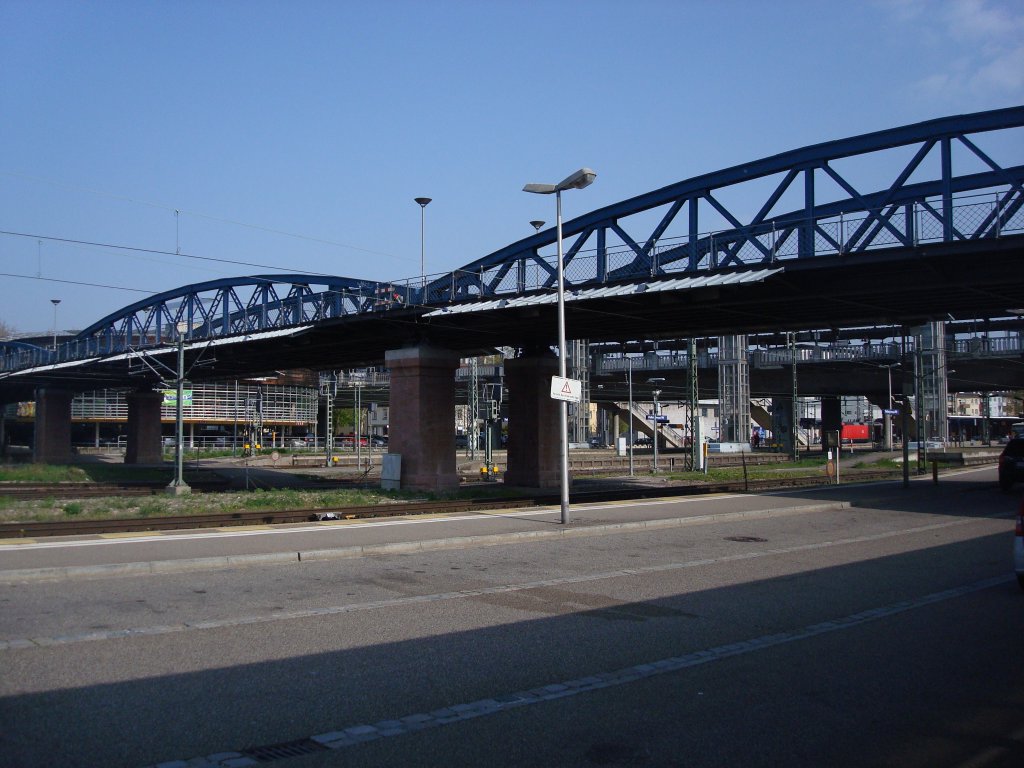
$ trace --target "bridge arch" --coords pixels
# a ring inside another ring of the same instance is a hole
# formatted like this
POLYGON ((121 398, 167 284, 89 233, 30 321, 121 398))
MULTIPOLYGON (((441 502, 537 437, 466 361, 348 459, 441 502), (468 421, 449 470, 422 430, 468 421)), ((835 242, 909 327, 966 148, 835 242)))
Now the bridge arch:
POLYGON ((407 286, 336 276, 297 274, 264 274, 213 280, 184 286, 154 295, 117 310, 82 330, 70 343, 83 344, 97 353, 112 353, 133 346, 157 346, 179 340, 207 340, 219 337, 262 332, 408 304, 411 289, 407 286))
MULTIPOLYGON (((1013 159, 993 160, 973 139, 977 134, 1024 127, 1024 106, 948 117, 810 146, 688 179, 596 210, 564 223, 566 285, 576 287, 679 273, 719 270, 824 254, 853 254, 884 247, 913 247, 922 242, 948 242, 994 237, 1024 228, 1020 210, 1024 202, 1024 167, 1013 159), (868 162, 871 157, 900 146, 913 149, 912 158, 898 169, 889 187, 870 193, 861 192, 834 164, 849 157, 868 162), (746 223, 716 197, 716 192, 774 176, 782 176, 746 223), (987 171, 957 175, 953 162, 953 146, 959 146, 987 171), (653 228, 630 233, 622 220, 665 207, 653 228), (824 204, 817 202, 816 182, 824 178, 847 196, 824 204), (937 178, 914 182, 931 154, 938 153, 940 170, 937 178), (775 214, 776 206, 794 188, 802 198, 802 207, 775 214), (713 231, 702 228, 703 212, 709 212, 726 225, 713 231), (988 192, 986 199, 954 200, 954 195, 988 192)), ((540 250, 555 243, 556 233, 554 227, 513 243, 431 282, 426 288, 426 304, 552 289, 557 270, 553 257, 540 255, 540 250)))

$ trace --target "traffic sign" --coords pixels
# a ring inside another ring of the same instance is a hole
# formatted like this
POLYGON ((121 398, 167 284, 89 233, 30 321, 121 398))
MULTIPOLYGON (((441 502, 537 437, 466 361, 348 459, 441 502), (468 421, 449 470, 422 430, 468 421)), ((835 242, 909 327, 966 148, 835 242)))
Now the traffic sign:
POLYGON ((582 381, 573 379, 553 376, 551 382, 551 388, 550 395, 552 399, 577 403, 581 401, 582 387, 582 381))

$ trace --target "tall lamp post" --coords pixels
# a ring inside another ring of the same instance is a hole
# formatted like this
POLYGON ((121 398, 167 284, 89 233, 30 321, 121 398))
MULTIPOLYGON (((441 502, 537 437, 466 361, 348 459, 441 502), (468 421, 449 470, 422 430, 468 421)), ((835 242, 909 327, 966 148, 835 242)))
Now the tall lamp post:
POLYGON ((54 317, 53 322, 53 348, 55 352, 57 348, 57 306, 61 303, 61 299, 50 299, 53 306, 54 317))
MULTIPOLYGON (((654 463, 653 470, 656 474, 659 470, 658 460, 659 416, 659 403, 658 398, 662 391, 658 389, 652 390, 653 413, 654 418, 653 429, 653 459, 654 463)), ((666 380, 661 377, 648 378, 648 383, 657 386, 666 380)))
POLYGON ((633 391, 632 378, 632 359, 626 356, 627 368, 629 419, 629 430, 628 437, 629 445, 628 449, 629 459, 629 473, 631 477, 634 476, 634 455, 633 451, 634 435, 633 391))
POLYGON ((424 237, 425 227, 425 208, 433 199, 426 197, 418 197, 413 199, 421 208, 421 288, 425 286, 425 241, 424 237))
MULTIPOLYGON (((566 378, 566 350, 564 296, 564 276, 562 230, 561 191, 569 189, 581 189, 590 185, 596 177, 596 173, 588 168, 581 168, 557 184, 526 184, 522 190, 526 192, 540 194, 556 194, 557 282, 558 348, 559 377, 566 378)), ((568 403, 562 399, 559 403, 560 413, 561 492, 561 524, 568 524, 568 507, 569 503, 568 480, 568 403)))
POLYGON ((893 449, 893 428, 891 411, 894 410, 893 404, 892 385, 892 368, 901 366, 899 362, 889 364, 882 364, 881 367, 886 368, 888 377, 888 399, 887 412, 884 416, 883 422, 886 434, 886 448, 890 453, 893 449))

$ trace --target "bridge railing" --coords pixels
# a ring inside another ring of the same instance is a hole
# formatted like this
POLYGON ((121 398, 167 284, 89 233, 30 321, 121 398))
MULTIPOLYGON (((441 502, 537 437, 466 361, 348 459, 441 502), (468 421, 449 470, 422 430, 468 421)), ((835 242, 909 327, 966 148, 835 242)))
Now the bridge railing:
POLYGON ((972 338, 954 340, 953 345, 946 351, 950 354, 967 357, 1008 356, 1018 356, 1024 353, 1024 339, 1018 336, 972 338))
MULTIPOLYGON (((900 359, 902 352, 900 343, 868 343, 870 344, 829 345, 797 348, 795 354, 797 365, 834 362, 883 361, 895 361, 900 359)), ((689 359, 686 352, 663 354, 648 354, 641 357, 624 358, 617 353, 596 358, 594 371, 597 375, 624 372, 631 368, 635 372, 663 370, 686 370, 689 366, 689 359)), ((946 354, 963 358, 1019 356, 1024 352, 1024 340, 1018 335, 1003 337, 954 339, 947 345, 946 354)), ((787 348, 751 350, 747 361, 751 367, 764 369, 792 365, 795 351, 787 348)), ((714 352, 703 352, 698 355, 698 369, 712 369, 718 366, 718 355, 714 352)), ((911 336, 907 341, 907 352, 912 354, 916 346, 911 336)))

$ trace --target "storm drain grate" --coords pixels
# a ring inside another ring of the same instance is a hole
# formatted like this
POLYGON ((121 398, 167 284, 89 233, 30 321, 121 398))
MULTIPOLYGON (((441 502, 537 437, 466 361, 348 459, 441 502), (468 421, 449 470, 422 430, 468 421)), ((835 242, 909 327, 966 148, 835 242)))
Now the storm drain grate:
POLYGON ((327 750, 325 746, 311 739, 302 739, 294 741, 271 745, 256 747, 242 750, 241 754, 262 763, 288 758, 301 756, 327 750))

